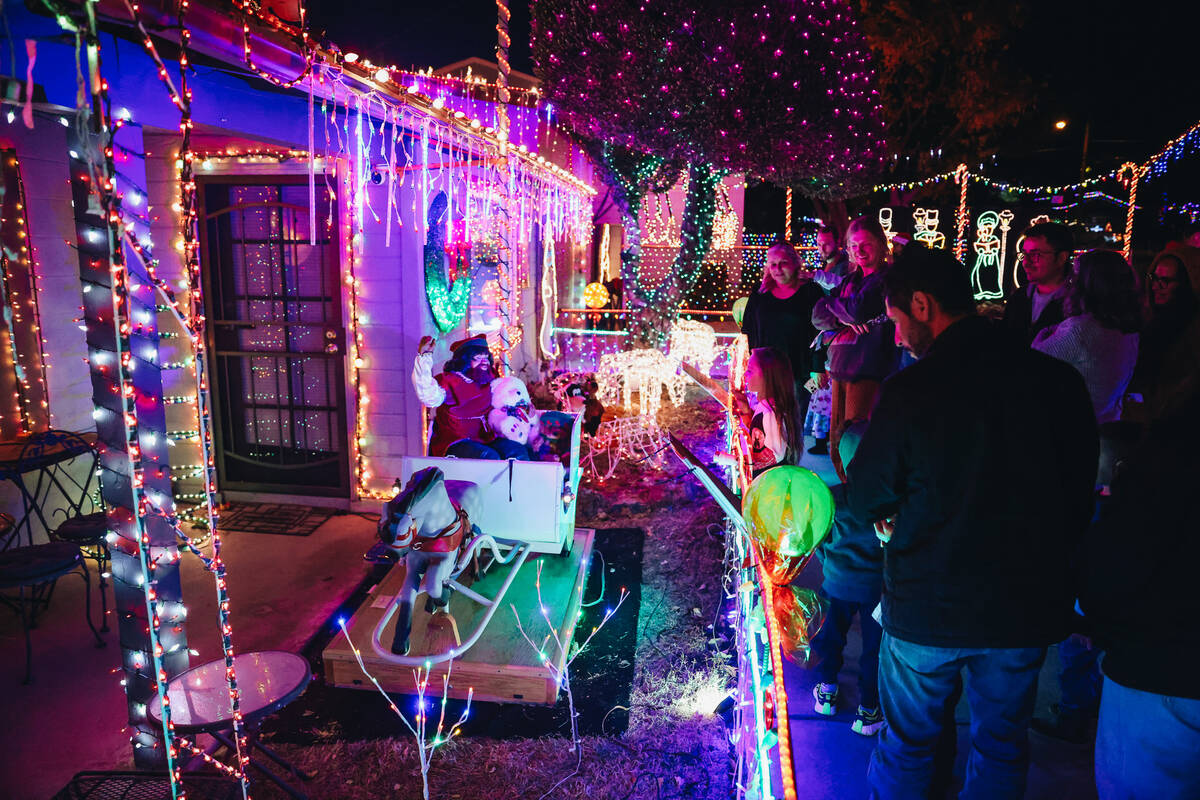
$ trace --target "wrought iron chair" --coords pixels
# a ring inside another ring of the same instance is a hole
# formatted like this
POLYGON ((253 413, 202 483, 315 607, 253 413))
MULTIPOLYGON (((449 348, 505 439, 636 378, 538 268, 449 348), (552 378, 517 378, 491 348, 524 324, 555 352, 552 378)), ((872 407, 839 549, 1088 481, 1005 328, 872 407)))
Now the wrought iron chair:
POLYGON ((62 541, 33 545, 7 547, 19 533, 17 522, 10 514, 0 511, 0 541, 4 541, 5 549, 0 554, 0 591, 17 589, 17 597, 0 595, 0 600, 20 613, 25 641, 26 673, 23 683, 32 683, 32 647, 30 631, 36 626, 38 610, 47 606, 58 578, 78 570, 85 583, 85 618, 95 638, 97 648, 105 645, 90 617, 90 580, 82 552, 78 546, 62 541))
POLYGON ((99 484, 99 455, 95 447, 79 433, 60 430, 48 430, 33 434, 23 446, 18 468, 18 481, 25 498, 27 530, 32 544, 32 516, 40 520, 50 542, 66 542, 78 547, 86 558, 96 562, 102 613, 100 632, 109 631, 106 588, 111 560, 108 544, 108 525, 99 484))

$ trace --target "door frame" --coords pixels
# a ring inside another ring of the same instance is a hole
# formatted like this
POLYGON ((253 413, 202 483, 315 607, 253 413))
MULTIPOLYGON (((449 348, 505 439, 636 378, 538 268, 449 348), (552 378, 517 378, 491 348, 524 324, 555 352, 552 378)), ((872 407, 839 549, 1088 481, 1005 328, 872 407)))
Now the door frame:
MULTIPOLYGON (((206 365, 209 382, 210 409, 213 417, 212 429, 217 491, 223 495, 271 495, 272 499, 304 497, 327 498, 324 502, 318 501, 313 505, 328 505, 330 500, 350 503, 356 494, 351 463, 354 450, 349 438, 353 430, 351 420, 356 414, 350 377, 349 348, 346 344, 352 334, 342 274, 341 252, 340 198, 337 192, 330 192, 330 210, 335 222, 328 234, 331 259, 336 268, 334 284, 337 288, 336 302, 344 335, 340 363, 342 379, 342 414, 335 414, 341 444, 338 487, 307 487, 300 489, 286 484, 241 482, 235 487, 227 485, 223 460, 219 455, 226 443, 221 416, 225 413, 220 402, 221 378, 216 367, 216 341, 212 303, 215 299, 207 221, 206 187, 210 185, 250 186, 261 185, 308 185, 308 172, 268 172, 257 170, 235 171, 240 165, 230 165, 230 170, 196 177, 197 224, 200 248, 201 287, 204 294, 206 365)), ((324 170, 316 174, 317 191, 329 191, 324 170)))

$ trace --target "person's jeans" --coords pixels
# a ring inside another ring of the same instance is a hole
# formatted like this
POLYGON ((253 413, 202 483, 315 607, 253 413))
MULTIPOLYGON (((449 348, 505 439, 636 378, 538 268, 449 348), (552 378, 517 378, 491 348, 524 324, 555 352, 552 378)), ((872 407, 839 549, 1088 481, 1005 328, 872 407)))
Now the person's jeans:
POLYGON ((884 633, 880 655, 880 695, 885 721, 870 760, 868 775, 873 797, 889 800, 896 798, 928 798, 948 784, 953 765, 955 728, 952 714, 963 687, 961 672, 966 668, 968 701, 971 713, 971 746, 961 798, 1020 798, 1024 793, 1028 762, 1027 731, 1034 707, 1039 672, 1047 648, 943 648, 910 643, 884 633))
POLYGON ((1095 777, 1100 800, 1133 800, 1142 798, 1158 800, 1197 800, 1200 796, 1200 776, 1197 771, 1200 748, 1200 700, 1161 695, 1125 687, 1105 677, 1103 683, 1095 753, 1095 777))
POLYGON ((818 661, 814 672, 821 683, 836 684, 838 674, 844 663, 843 652, 846 645, 847 634, 855 614, 859 615, 863 643, 860 661, 860 677, 859 681, 860 703, 866 710, 879 708, 878 681, 879 656, 882 629, 871 615, 877 603, 867 604, 843 600, 821 593, 829 601, 825 622, 811 642, 812 650, 818 661))

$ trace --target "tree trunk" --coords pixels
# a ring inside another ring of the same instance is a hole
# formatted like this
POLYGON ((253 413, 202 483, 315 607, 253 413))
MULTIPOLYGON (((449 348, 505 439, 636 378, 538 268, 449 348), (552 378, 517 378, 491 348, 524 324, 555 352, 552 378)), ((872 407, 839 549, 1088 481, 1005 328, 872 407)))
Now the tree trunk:
POLYGON ((711 244, 716 202, 716 187, 723 173, 712 169, 706 164, 691 163, 688 167, 689 182, 681 220, 681 246, 669 273, 658 287, 640 286, 631 296, 636 298, 636 312, 631 312, 629 326, 631 337, 636 345, 660 348, 666 344, 670 330, 677 317, 683 300, 694 285, 711 244))

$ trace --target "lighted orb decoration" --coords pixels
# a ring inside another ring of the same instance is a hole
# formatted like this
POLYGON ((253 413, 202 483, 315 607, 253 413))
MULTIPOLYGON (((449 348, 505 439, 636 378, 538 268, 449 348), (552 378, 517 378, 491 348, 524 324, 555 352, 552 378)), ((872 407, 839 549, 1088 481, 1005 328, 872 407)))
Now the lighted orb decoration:
POLYGON ((811 640, 824 622, 825 609, 820 597, 811 589, 789 585, 808 562, 832 526, 834 507, 833 497, 824 482, 808 469, 792 466, 780 466, 765 471, 750 485, 743 502, 743 513, 753 545, 768 580, 775 584, 771 612, 777 621, 783 653, 792 661, 803 664, 808 657, 811 640))
POLYGON ((768 470, 754 480, 747 492, 743 504, 743 514, 753 541, 773 582, 781 586, 788 584, 796 577, 828 533, 833 522, 834 502, 828 486, 810 470, 794 466, 780 466, 768 470))
POLYGON ((602 283, 596 282, 592 282, 585 286, 583 297, 586 307, 590 309, 599 309, 604 307, 609 303, 610 295, 607 289, 602 283))
POLYGON ((740 297, 734 301, 731 308, 733 319, 740 329, 742 325, 746 308, 748 301, 748 297, 740 297))

